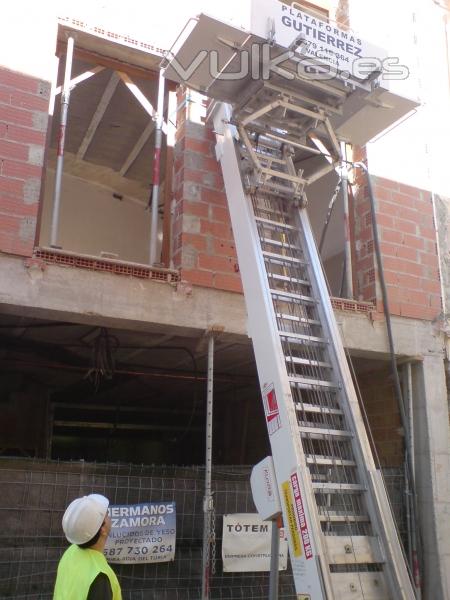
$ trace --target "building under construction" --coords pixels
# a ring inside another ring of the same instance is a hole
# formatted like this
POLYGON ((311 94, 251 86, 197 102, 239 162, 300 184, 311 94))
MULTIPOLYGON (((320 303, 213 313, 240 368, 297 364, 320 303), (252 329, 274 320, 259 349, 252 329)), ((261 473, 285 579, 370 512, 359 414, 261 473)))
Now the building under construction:
MULTIPOLYGON (((222 560, 223 515, 257 513, 250 489, 250 468, 271 453, 280 490, 288 477, 294 499, 299 478, 319 577, 313 570, 304 536, 295 555, 295 532, 288 532, 291 560, 278 581, 280 599, 399 599, 450 600, 450 440, 447 380, 449 275, 448 271, 450 190, 445 144, 450 135, 450 85, 449 6, 434 0, 377 4, 376 14, 370 2, 255 0, 235 15, 235 7, 186 5, 165 42, 147 8, 145 38, 135 12, 114 25, 104 6, 95 16, 46 6, 7 9, 7 32, 0 44, 0 401, 4 410, 0 422, 0 507, 4 525, 0 555, 0 598, 50 600, 57 564, 65 544, 60 521, 69 500, 94 491, 107 495, 113 505, 176 502, 176 549, 170 559, 116 564, 125 600, 263 599, 269 596, 269 572, 230 570, 222 560), (377 59, 350 72, 346 58, 377 59), (266 77, 260 69, 266 49, 274 67, 266 77), (324 78, 324 57, 332 55, 334 74, 324 78), (297 462, 294 471, 288 466, 291 451, 297 462), (245 71, 244 55, 254 62, 245 71)), ((159 19, 171 17, 169 7, 160 9, 159 19)))

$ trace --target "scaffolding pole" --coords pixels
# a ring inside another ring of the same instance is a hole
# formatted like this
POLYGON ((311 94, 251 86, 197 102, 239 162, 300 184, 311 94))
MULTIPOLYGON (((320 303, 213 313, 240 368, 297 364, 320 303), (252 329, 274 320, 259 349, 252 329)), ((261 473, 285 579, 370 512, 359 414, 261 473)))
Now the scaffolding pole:
POLYGON ((211 331, 208 336, 208 354, 207 387, 206 434, 205 484, 205 492, 203 505, 204 515, 203 541, 202 564, 202 591, 201 600, 207 600, 210 598, 210 578, 213 562, 211 555, 212 545, 214 544, 213 525, 213 499, 211 486, 212 468, 213 402, 214 349, 214 335, 211 331))
POLYGON ((154 154, 153 163, 153 182, 151 205, 151 218, 150 241, 150 255, 149 264, 153 265, 158 262, 156 258, 157 250, 158 219, 161 171, 161 155, 164 113, 165 80, 163 75, 163 71, 161 68, 159 75, 157 107, 154 154))
POLYGON ((340 143, 342 156, 341 170, 342 190, 344 214, 345 246, 344 260, 345 262, 345 293, 347 298, 353 299, 354 295, 353 288, 352 262, 351 251, 351 237, 350 232, 349 209, 348 186, 348 168, 346 158, 347 158, 345 141, 340 143))
POLYGON ((414 451, 415 453, 414 444, 414 426, 413 405, 412 382, 412 369, 411 362, 407 362, 405 365, 406 371, 406 389, 407 411, 409 434, 409 449, 411 460, 411 470, 412 482, 415 486, 415 466, 414 451))
POLYGON ((74 38, 68 36, 65 68, 64 81, 61 96, 61 104, 60 125, 59 129, 55 178, 55 184, 53 200, 53 206, 51 227, 50 242, 50 247, 58 247, 58 238, 61 198, 61 190, 63 170, 65 137, 70 99, 71 81, 71 73, 73 58, 74 38))

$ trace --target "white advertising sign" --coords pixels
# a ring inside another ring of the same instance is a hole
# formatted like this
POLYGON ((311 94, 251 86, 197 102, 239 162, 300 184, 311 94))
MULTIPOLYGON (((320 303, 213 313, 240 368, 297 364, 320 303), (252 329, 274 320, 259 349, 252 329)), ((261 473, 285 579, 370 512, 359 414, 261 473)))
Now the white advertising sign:
POLYGON ((386 56, 385 51, 362 40, 357 33, 339 27, 334 23, 321 18, 314 14, 300 10, 295 6, 290 6, 278 0, 252 0, 251 32, 266 39, 272 30, 275 42, 281 46, 288 48, 297 37, 302 36, 304 42, 301 48, 302 55, 320 60, 320 62, 329 64, 340 71, 346 71, 356 75, 362 68, 360 59, 374 58, 383 60, 386 56))
POLYGON ((145 503, 130 505, 111 505, 108 510, 112 523, 111 531, 107 540, 104 551, 105 555, 109 563, 135 563, 166 562, 174 560, 176 536, 176 511, 175 502, 161 502, 159 503, 145 503))
MULTIPOLYGON (((223 522, 222 559, 224 572, 247 572, 270 571, 271 545, 271 538, 272 524, 261 519, 258 514, 244 514, 224 515, 223 522)), ((288 549, 284 529, 280 529, 279 570, 286 570, 288 549)))

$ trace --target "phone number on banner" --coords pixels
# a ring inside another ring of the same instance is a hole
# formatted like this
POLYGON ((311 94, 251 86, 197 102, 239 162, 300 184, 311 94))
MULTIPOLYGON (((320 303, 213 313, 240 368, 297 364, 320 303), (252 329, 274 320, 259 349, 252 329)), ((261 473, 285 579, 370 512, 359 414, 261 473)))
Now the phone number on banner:
POLYGON ((112 563, 153 562, 166 562, 174 560, 175 554, 176 532, 176 511, 174 502, 167 503, 146 503, 131 505, 111 505, 108 510, 112 525, 110 533, 105 546, 104 553, 108 561, 112 563))

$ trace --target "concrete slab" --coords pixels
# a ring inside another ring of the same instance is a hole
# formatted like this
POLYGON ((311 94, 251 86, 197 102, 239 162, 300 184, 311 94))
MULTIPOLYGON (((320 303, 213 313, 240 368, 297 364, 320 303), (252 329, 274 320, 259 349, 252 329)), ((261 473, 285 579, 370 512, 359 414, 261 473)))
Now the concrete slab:
POLYGON ((0 310, 6 313, 39 318, 43 318, 156 333, 179 334, 196 337, 202 332, 214 325, 221 325, 225 327, 224 337, 246 337, 246 317, 243 298, 240 294, 191 287, 183 284, 176 285, 80 269, 43 264, 43 270, 38 266, 26 267, 26 261, 16 257, 2 256, 0 262, 0 279, 2 283, 0 291, 0 310))
MULTIPOLYGON (((196 336, 216 323, 225 327, 224 336, 247 338, 247 320, 244 299, 240 294, 180 284, 176 285, 68 267, 42 264, 43 270, 37 266, 28 267, 22 258, 3 255, 0 261, 0 310, 6 313, 41 318, 159 333, 170 333, 196 336)), ((353 355, 370 358, 389 358, 385 323, 383 319, 372 321, 367 315, 336 311, 336 316, 345 346, 353 355)), ((419 357, 426 354, 443 356, 443 338, 439 328, 428 322, 405 318, 393 317, 393 326, 397 355, 407 357, 419 357)))
MULTIPOLYGON (((337 319, 344 345, 350 351, 352 355, 370 358, 389 358, 389 354, 386 325, 385 319, 379 316, 374 321, 365 315, 334 311, 337 319)), ((437 355, 443 359, 444 353, 444 342, 443 333, 438 325, 427 321, 393 316, 392 321, 393 333, 396 356, 401 357, 419 358, 426 354, 437 355)))

